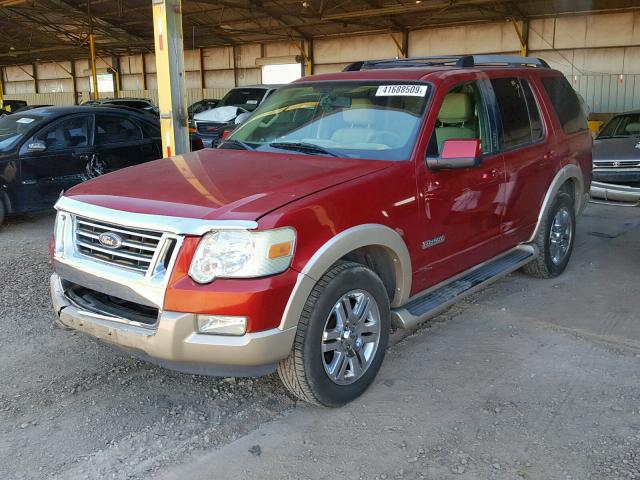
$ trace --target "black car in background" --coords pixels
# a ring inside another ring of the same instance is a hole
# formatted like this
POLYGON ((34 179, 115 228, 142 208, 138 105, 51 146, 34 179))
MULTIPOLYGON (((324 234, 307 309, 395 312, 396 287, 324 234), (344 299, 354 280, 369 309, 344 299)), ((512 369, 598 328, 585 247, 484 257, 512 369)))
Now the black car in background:
POLYGON ((80 106, 70 107, 51 107, 35 109, 22 113, 17 113, 0 118, 0 224, 7 214, 14 214, 51 208, 62 191, 90 178, 129 166, 157 159, 162 157, 161 135, 158 120, 145 113, 106 107, 95 107, 90 109, 80 106))
POLYGON ((20 113, 35 109, 37 108, 50 107, 54 106, 55 105, 47 104, 42 104, 38 105, 27 105, 20 107, 11 113, 20 113))
POLYGON ((3 111, 4 110, 10 113, 15 113, 19 109, 23 107, 27 106, 27 102, 23 100, 7 99, 3 99, 1 107, 3 111))
POLYGON ((125 107, 142 111, 159 116, 159 109, 151 100, 144 98, 106 98, 102 99, 85 101, 81 104, 84 106, 104 106, 109 105, 125 107))

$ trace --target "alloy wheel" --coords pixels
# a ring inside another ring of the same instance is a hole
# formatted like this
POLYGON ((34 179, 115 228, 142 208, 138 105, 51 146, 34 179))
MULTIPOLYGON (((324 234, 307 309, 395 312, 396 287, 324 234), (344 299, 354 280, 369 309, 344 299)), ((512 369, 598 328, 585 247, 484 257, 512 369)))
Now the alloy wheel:
POLYGON ((325 372, 334 383, 341 385, 352 384, 362 377, 372 363, 379 345, 381 323, 379 307, 373 296, 368 291, 357 289, 348 292, 340 297, 333 307, 326 320, 322 336, 321 351, 325 372))

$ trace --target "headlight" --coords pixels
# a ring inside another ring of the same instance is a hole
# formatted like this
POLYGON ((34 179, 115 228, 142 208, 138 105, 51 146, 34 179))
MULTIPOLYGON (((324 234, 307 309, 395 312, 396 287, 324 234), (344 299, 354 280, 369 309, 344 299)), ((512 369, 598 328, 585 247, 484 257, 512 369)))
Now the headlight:
POLYGON ((56 216, 54 227, 54 256, 59 257, 64 251, 64 235, 66 223, 68 220, 68 215, 63 212, 58 212, 56 216))
POLYGON ((295 242, 295 231, 289 227, 265 231, 231 230, 216 231, 206 234, 200 241, 191 263, 189 275, 193 280, 199 283, 208 283, 217 278, 250 278, 266 276, 281 273, 289 267, 292 259, 295 242))

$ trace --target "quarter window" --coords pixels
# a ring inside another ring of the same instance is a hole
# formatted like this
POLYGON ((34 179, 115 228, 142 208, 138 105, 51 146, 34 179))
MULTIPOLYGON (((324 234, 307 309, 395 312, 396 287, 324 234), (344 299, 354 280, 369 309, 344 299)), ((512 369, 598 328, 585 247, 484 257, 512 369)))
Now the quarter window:
POLYGON ((500 78, 491 80, 501 118, 502 128, 501 145, 502 149, 508 149, 534 142, 541 138, 543 131, 539 111, 529 84, 524 80, 516 78, 500 78))
POLYGON ((565 77, 559 76, 543 77, 542 82, 565 133, 570 134, 588 129, 587 120, 587 116, 574 90, 565 77))

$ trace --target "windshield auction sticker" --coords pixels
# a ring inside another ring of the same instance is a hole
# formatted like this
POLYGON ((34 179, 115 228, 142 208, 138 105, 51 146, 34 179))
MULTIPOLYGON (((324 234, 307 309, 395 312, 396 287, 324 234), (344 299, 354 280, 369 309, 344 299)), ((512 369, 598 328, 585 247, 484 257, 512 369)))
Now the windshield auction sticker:
POLYGON ((35 121, 35 119, 27 117, 24 117, 17 120, 16 119, 16 123, 20 123, 27 124, 31 123, 35 121))
POLYGON ((412 96, 423 97, 426 95, 428 86, 424 85, 382 85, 378 87, 376 92, 376 96, 412 96))

